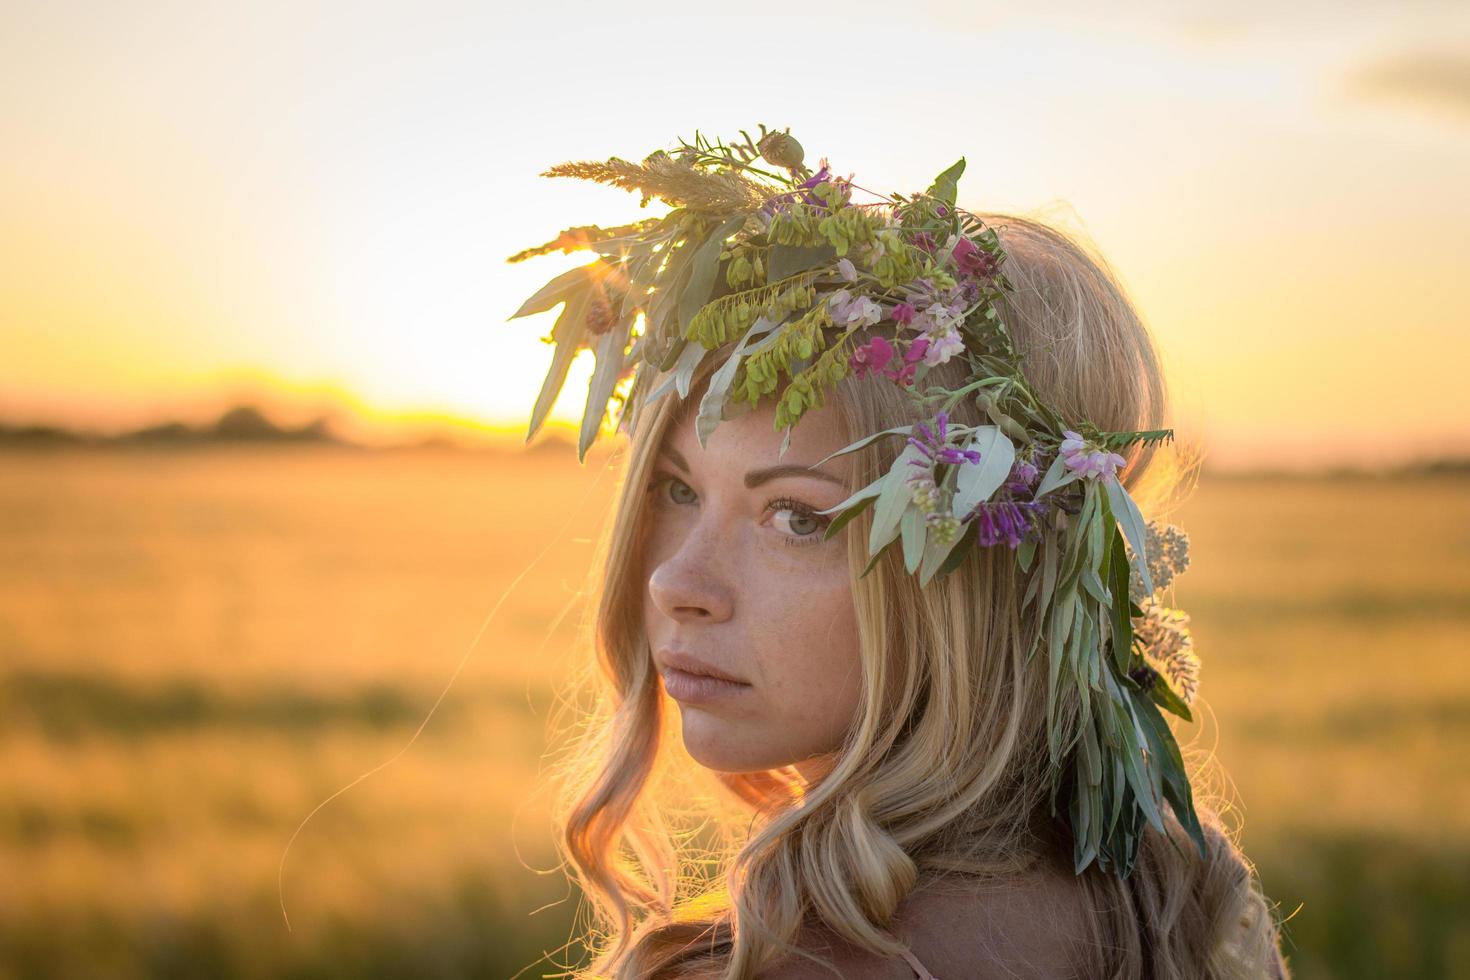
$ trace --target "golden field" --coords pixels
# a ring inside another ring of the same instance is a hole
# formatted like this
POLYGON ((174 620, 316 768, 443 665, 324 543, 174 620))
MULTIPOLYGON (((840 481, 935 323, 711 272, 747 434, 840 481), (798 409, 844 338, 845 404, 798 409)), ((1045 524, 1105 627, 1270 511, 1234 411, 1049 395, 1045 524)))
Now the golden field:
MULTIPOLYGON (((540 773, 555 685, 576 656, 591 554, 616 480, 615 459, 596 453, 580 468, 570 452, 361 451, 326 447, 217 447, 186 450, 72 449, 0 453, 0 977, 534 977, 556 973, 577 903, 551 852, 540 773), (276 878, 290 834, 318 803, 406 746, 498 600, 523 572, 420 736, 398 759, 320 810, 293 843, 283 873, 289 932, 280 909, 276 878)), ((1207 478, 1176 518, 1192 535, 1194 565, 1177 586, 1203 660, 1201 722, 1180 736, 1223 766, 1246 848, 1288 921, 1288 950, 1298 978, 1470 975, 1470 576, 1470 478, 1207 478)))

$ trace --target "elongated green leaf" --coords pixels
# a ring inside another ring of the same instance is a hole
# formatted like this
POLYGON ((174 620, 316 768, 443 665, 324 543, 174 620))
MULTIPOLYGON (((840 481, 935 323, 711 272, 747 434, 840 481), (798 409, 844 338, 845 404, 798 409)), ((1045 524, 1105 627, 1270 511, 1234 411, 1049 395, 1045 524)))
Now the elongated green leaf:
POLYGON ((912 425, 904 425, 884 430, 867 436, 845 447, 830 454, 819 461, 816 465, 820 465, 838 456, 854 452, 870 444, 883 436, 895 434, 901 434, 907 436, 912 433, 912 425))
POLYGON ((1033 535, 1022 540, 1016 551, 1018 566, 1022 572, 1029 572, 1033 563, 1039 540, 1033 535))
POLYGON ((584 292, 595 277, 595 270, 591 267, 600 265, 600 262, 592 262, 582 266, 578 266, 553 278, 527 300, 522 305, 508 320, 543 312, 568 299, 580 291, 584 292))
POLYGON ((675 365, 674 374, 678 395, 682 399, 687 397, 691 387, 693 375, 695 371, 707 352, 703 345, 697 342, 687 341, 675 365))
POLYGON ((934 574, 938 577, 942 577, 951 573, 960 565, 968 554, 977 546, 978 538, 978 526, 971 522, 964 525, 957 541, 949 551, 943 562, 934 574))
POLYGON ((597 436, 610 399, 623 368, 624 356, 630 325, 623 324, 615 326, 603 335, 596 348, 596 363, 592 377, 589 382, 588 396, 581 423, 578 444, 578 454, 579 462, 584 460, 588 449, 597 436))
POLYGON ((1068 484, 1079 478, 1078 472, 1065 467, 1065 457, 1059 455, 1049 467, 1037 489, 1035 497, 1039 499, 1043 495, 1068 484))
POLYGON ((692 257, 689 276, 679 295, 678 306, 680 335, 687 337, 689 325, 694 316, 710 299, 714 285, 720 253, 726 239, 744 224, 746 216, 742 214, 727 219, 701 244, 692 257))
POLYGON ((912 462, 926 458, 921 450, 911 444, 906 446, 891 466, 875 506, 875 513, 869 541, 869 552, 874 555, 899 533, 899 522, 904 511, 911 501, 911 490, 906 481, 913 469, 912 462))
POLYGON ((808 247, 776 244, 770 248, 767 266, 767 281, 774 282, 809 269, 830 264, 836 260, 836 249, 830 244, 808 247))
POLYGON ((1104 481, 1113 513, 1126 536, 1133 553, 1133 567, 1139 572, 1147 594, 1152 594, 1154 587, 1149 574, 1146 551, 1146 527, 1144 519, 1138 507, 1116 476, 1109 476, 1104 481))
POLYGON ((816 514, 824 515, 838 513, 862 501, 878 497, 884 482, 885 477, 880 477, 831 508, 815 511, 816 514))
POLYGON ((961 520, 978 504, 988 500, 1005 481, 1015 460, 1015 451, 1012 443, 996 426, 986 425, 975 428, 965 448, 980 452, 980 463, 966 463, 958 467, 952 514, 961 520))
MULTIPOLYGON (((761 315, 748 329, 734 350, 711 378, 701 399, 695 422, 697 436, 702 448, 706 445, 709 436, 722 418, 729 391, 741 361, 754 341, 781 325, 761 315)), ((700 346, 696 341, 691 346, 700 346)))
POLYGON ((1128 563, 1125 555, 1120 533, 1115 527, 1112 532, 1115 539, 1110 559, 1110 587, 1113 593, 1113 601, 1110 607, 1114 661, 1120 674, 1127 671, 1132 654, 1133 631, 1127 595, 1129 584, 1128 563))
POLYGON ((924 550, 927 533, 927 526, 923 513, 911 507, 905 510, 900 522, 902 546, 906 570, 911 574, 916 571, 924 550))
MULTIPOLYGON (((1202 858, 1207 854, 1207 846, 1193 801, 1191 788, 1178 745, 1164 717, 1145 703, 1139 703, 1137 713, 1152 755, 1159 765, 1162 774, 1165 798, 1173 810, 1176 817, 1193 839, 1202 858)), ((1142 696, 1135 692, 1129 692, 1136 702, 1142 702, 1142 696)))
POLYGON ((1120 752, 1127 781, 1146 818, 1159 832, 1166 832, 1158 806, 1161 801, 1155 798, 1152 781, 1146 771, 1141 749, 1147 738, 1134 718, 1129 702, 1109 699, 1118 718, 1119 731, 1129 733, 1123 736, 1120 752))
MULTIPOLYGON (((857 499, 855 504, 842 511, 828 526, 824 534, 824 540, 829 540, 836 536, 838 532, 870 506, 877 493, 857 499)), ((817 513, 826 513, 830 511, 821 511, 817 513)))
POLYGON ((530 441, 542 425, 564 384, 569 367, 574 358, 585 332, 585 315, 589 295, 585 290, 579 294, 575 294, 566 304, 553 329, 553 337, 557 338, 551 364, 533 409, 525 441, 530 441))
POLYGON ((663 335, 667 321, 676 306, 687 278, 692 258, 698 251, 704 238, 691 235, 679 241, 671 241, 667 249, 661 253, 663 257, 653 284, 653 293, 647 308, 648 329, 655 334, 663 335))
POLYGON ((953 539, 946 543, 939 540, 935 534, 929 534, 925 542, 922 558, 919 565, 920 587, 926 586, 945 564, 950 554, 964 539, 963 534, 956 534, 953 539))
POLYGON ((1169 685, 1166 677, 1160 673, 1155 673, 1153 685, 1149 688, 1148 693, 1153 702, 1161 708, 1174 714, 1187 722, 1193 722, 1192 713, 1187 703, 1175 693, 1169 685))

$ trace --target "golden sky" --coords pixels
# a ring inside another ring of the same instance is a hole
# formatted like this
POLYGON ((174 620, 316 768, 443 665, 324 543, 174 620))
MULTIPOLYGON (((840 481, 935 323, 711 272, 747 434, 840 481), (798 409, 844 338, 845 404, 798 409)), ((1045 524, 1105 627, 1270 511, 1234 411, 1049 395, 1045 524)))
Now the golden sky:
MULTIPOLYGON (((1050 13, 984 14, 985 4, 916 2, 737 8, 663 1, 632 5, 543 2, 512 7, 479 3, 5 4, 0 28, 0 419, 113 429, 216 411, 221 398, 259 389, 299 403, 347 403, 376 419, 457 418, 522 430, 550 356, 547 316, 506 322, 523 298, 573 260, 559 255, 508 266, 503 258, 570 225, 640 218, 635 195, 537 174, 560 160, 642 155, 694 133, 789 126, 809 151, 871 189, 915 191, 963 154, 960 204, 972 210, 1039 210, 1097 242, 1137 300, 1167 355, 1180 432, 1199 437, 1217 466, 1374 461, 1470 452, 1470 387, 1460 379, 1470 350, 1470 7, 1446 2, 1234 4, 1222 15, 1201 4, 1047 4, 1050 13)), ((577 418, 588 372, 583 363, 569 381, 557 413, 577 418)))

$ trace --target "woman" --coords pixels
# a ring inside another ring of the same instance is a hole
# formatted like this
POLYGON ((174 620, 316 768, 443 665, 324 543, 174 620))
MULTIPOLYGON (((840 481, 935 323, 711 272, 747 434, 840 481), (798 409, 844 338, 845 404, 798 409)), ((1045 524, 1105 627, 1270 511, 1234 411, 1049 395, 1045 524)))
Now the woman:
MULTIPOLYGON (((954 567, 922 584, 896 545, 872 559, 865 548, 877 506, 832 532, 835 513, 863 487, 874 486, 915 440, 878 439, 844 453, 860 436, 933 419, 914 405, 909 377, 864 360, 878 329, 866 322, 854 334, 852 370, 789 425, 791 403, 771 395, 725 410, 711 429, 703 395, 745 343, 721 343, 686 373, 687 397, 651 397, 655 384, 635 384, 624 413, 632 441, 603 557, 595 640, 599 660, 586 678, 597 696, 561 764, 560 843, 596 915, 586 938, 595 962, 576 976, 749 978, 1286 977, 1276 927, 1250 866, 1205 806, 1193 839, 1172 810, 1142 828, 1127 876, 1077 857, 1081 839, 1052 801, 1054 732, 1086 724, 1074 689, 1049 679, 1047 657, 1028 657, 1040 629, 1012 546, 973 548, 954 567)), ((982 215, 1005 259, 1004 319, 1028 385, 1060 415, 1112 431, 1155 430, 1165 417, 1165 386, 1150 336, 1103 262, 1051 227, 1017 215, 982 215)), ((975 376, 972 359, 925 359, 924 383, 955 391, 975 376)), ((1139 488, 1155 459, 1155 442, 1138 441, 1116 457, 1122 486, 1139 488)), ((957 429, 989 422, 982 403, 963 398, 946 415, 957 429)), ((813 208, 843 206, 825 196, 813 208)))

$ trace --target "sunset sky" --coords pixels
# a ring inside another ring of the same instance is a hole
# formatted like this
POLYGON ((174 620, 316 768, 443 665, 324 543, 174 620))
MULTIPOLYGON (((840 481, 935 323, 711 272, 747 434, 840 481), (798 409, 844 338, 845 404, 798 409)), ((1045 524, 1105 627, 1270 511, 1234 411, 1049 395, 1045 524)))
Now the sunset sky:
MULTIPOLYGON (((506 321, 525 296, 576 259, 559 255, 508 266, 505 257, 573 225, 644 217, 633 194, 537 174, 561 160, 640 156, 699 130, 732 138, 761 122, 784 129, 866 187, 913 192, 963 154, 960 204, 972 210, 1037 210, 1096 241, 1139 303, 1167 355, 1179 429, 1201 439, 1219 467, 1373 462, 1470 452, 1470 180, 1470 6, 1452 2, 1236 4, 1028 5, 1026 13, 981 13, 999 4, 853 1, 835 6, 542 3, 508 6, 479 3, 5 3, 0 23, 0 420, 117 429, 178 417, 200 421, 235 397, 258 394, 290 412, 346 404, 381 426, 444 418, 522 431, 552 350, 540 342, 550 317, 506 321)), ((588 365, 577 366, 557 410, 564 420, 579 416, 588 365)))

